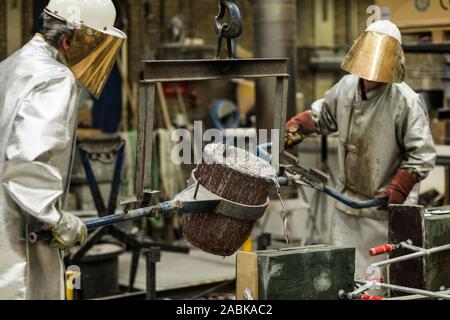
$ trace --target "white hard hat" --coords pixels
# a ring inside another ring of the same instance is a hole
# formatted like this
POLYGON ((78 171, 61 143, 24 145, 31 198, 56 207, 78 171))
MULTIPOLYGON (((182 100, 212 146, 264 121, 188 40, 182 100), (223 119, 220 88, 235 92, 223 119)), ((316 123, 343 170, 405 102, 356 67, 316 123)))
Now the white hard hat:
POLYGON ((45 11, 55 17, 63 20, 75 25, 84 25, 95 30, 114 35, 116 35, 116 30, 114 29, 114 25, 116 18, 116 10, 112 0, 51 0, 47 6, 45 11))
POLYGON ((388 20, 380 20, 373 23, 366 29, 366 32, 376 32, 384 34, 389 36, 395 39, 401 44, 402 44, 402 37, 401 33, 399 29, 395 24, 388 20))
POLYGON ((342 69, 363 79, 383 83, 400 83, 404 81, 406 76, 405 61, 405 57, 402 45, 402 37, 399 28, 393 23, 387 20, 380 20, 370 25, 362 35, 358 39, 349 51, 341 64, 342 69))
POLYGON ((99 98, 101 94, 118 55, 127 37, 126 34, 114 27, 116 16, 116 10, 112 0, 50 0, 50 1, 44 12, 62 21, 65 21, 74 31, 70 44, 71 50, 66 53, 66 63, 76 77, 95 97, 99 98))

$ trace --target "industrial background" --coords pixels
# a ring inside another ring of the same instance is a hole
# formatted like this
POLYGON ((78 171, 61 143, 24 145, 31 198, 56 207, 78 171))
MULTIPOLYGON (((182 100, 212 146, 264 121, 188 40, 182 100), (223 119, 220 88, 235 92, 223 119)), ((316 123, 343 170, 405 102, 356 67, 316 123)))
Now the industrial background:
MULTIPOLYGON (((336 54, 343 56, 356 38, 364 30, 370 15, 366 10, 376 2, 367 0, 317 1, 282 1, 283 5, 295 6, 297 12, 296 16, 291 16, 292 10, 286 10, 283 17, 278 17, 284 25, 296 24, 291 26, 296 33, 285 42, 295 41, 295 49, 297 56, 297 73, 298 77, 297 90, 303 93, 305 106, 321 97, 341 75, 336 54), (321 56, 325 62, 320 64, 321 56), (333 56, 335 60, 325 59, 333 56)), ((123 62, 130 89, 134 88, 139 81, 142 71, 142 64, 135 62, 143 59, 164 58, 164 44, 170 42, 170 21, 177 16, 182 16, 184 31, 187 38, 199 38, 204 47, 198 48, 201 52, 189 53, 191 55, 212 55, 206 48, 215 46, 217 39, 209 18, 217 14, 217 4, 209 0, 189 1, 122 1, 116 0, 115 3, 120 12, 119 23, 127 33, 129 38, 126 50, 127 63, 123 62)), ((0 6, 0 21, 7 32, 0 35, 0 58, 3 59, 26 43, 35 33, 39 25, 39 16, 47 1, 16 0, 18 1, 4 1, 0 6)), ((430 90, 442 90, 442 79, 445 72, 445 57, 441 54, 428 53, 423 55, 408 55, 408 79, 415 89, 430 90)), ((259 30, 255 30, 256 23, 265 16, 254 16, 253 9, 258 6, 258 1, 248 1, 240 2, 240 7, 244 14, 245 31, 239 39, 240 53, 242 58, 253 56, 258 46, 267 47, 262 40, 254 37, 259 30)), ((448 35, 448 30, 438 18, 435 26, 432 21, 408 21, 406 13, 399 16, 413 44, 419 37, 437 37, 437 41, 444 41, 448 35)), ((128 97, 137 99, 135 92, 128 97)), ((260 30, 264 32, 273 28, 266 24, 267 30, 260 30)), ((267 52, 278 49, 266 48, 267 52)))

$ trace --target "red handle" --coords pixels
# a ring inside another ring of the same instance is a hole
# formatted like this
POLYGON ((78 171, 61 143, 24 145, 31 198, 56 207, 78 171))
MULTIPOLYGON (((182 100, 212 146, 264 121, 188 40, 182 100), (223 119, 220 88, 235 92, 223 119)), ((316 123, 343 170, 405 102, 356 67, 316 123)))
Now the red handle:
POLYGON ((376 256, 391 252, 395 249, 395 246, 388 244, 387 245, 376 247, 369 250, 369 255, 372 256, 376 256))
POLYGON ((385 299, 379 296, 374 296, 366 294, 361 297, 362 302, 363 301, 380 301, 385 299))

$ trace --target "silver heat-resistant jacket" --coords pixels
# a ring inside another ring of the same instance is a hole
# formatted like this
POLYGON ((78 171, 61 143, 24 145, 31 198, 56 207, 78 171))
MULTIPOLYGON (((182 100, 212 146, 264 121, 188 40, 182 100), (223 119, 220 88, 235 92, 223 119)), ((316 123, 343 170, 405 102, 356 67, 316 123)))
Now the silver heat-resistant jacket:
MULTIPOLYGON (((364 100, 361 89, 359 77, 352 75, 346 76, 326 94, 324 99, 315 102, 312 107, 313 117, 322 134, 327 135, 339 132, 339 167, 340 171, 338 189, 351 198, 357 200, 373 199, 379 192, 387 188, 399 168, 407 169, 417 175, 420 181, 426 178, 435 165, 436 151, 430 129, 427 109, 423 100, 420 95, 416 93, 405 83, 395 84, 383 84, 375 89, 368 92, 364 100)), ((339 204, 338 209, 348 214, 382 219, 386 219, 386 212, 382 212, 376 209, 362 210, 354 210, 339 204)), ((407 204, 417 204, 420 184, 417 184, 409 196, 407 204)))
POLYGON ((71 168, 76 120, 76 113, 79 90, 75 77, 67 67, 60 62, 58 51, 46 43, 41 36, 36 35, 28 44, 0 64, 0 225, 0 299, 60 299, 64 297, 63 267, 60 251, 46 243, 31 245, 26 242, 26 234, 36 228, 49 227, 57 224, 61 217, 62 204, 67 190, 69 173, 71 168))

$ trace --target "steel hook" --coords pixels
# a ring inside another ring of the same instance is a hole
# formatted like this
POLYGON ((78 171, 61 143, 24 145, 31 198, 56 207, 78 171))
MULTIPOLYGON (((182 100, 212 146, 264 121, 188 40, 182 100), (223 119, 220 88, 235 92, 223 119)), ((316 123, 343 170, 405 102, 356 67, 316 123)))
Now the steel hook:
POLYGON ((228 57, 233 59, 232 39, 239 37, 242 33, 243 29, 243 25, 242 16, 238 7, 236 3, 237 0, 218 0, 219 13, 215 18, 215 30, 218 37, 217 50, 216 54, 216 58, 219 58, 222 46, 222 42, 224 38, 227 39, 227 43, 228 57), (230 17, 229 23, 223 21, 228 10, 230 17))

